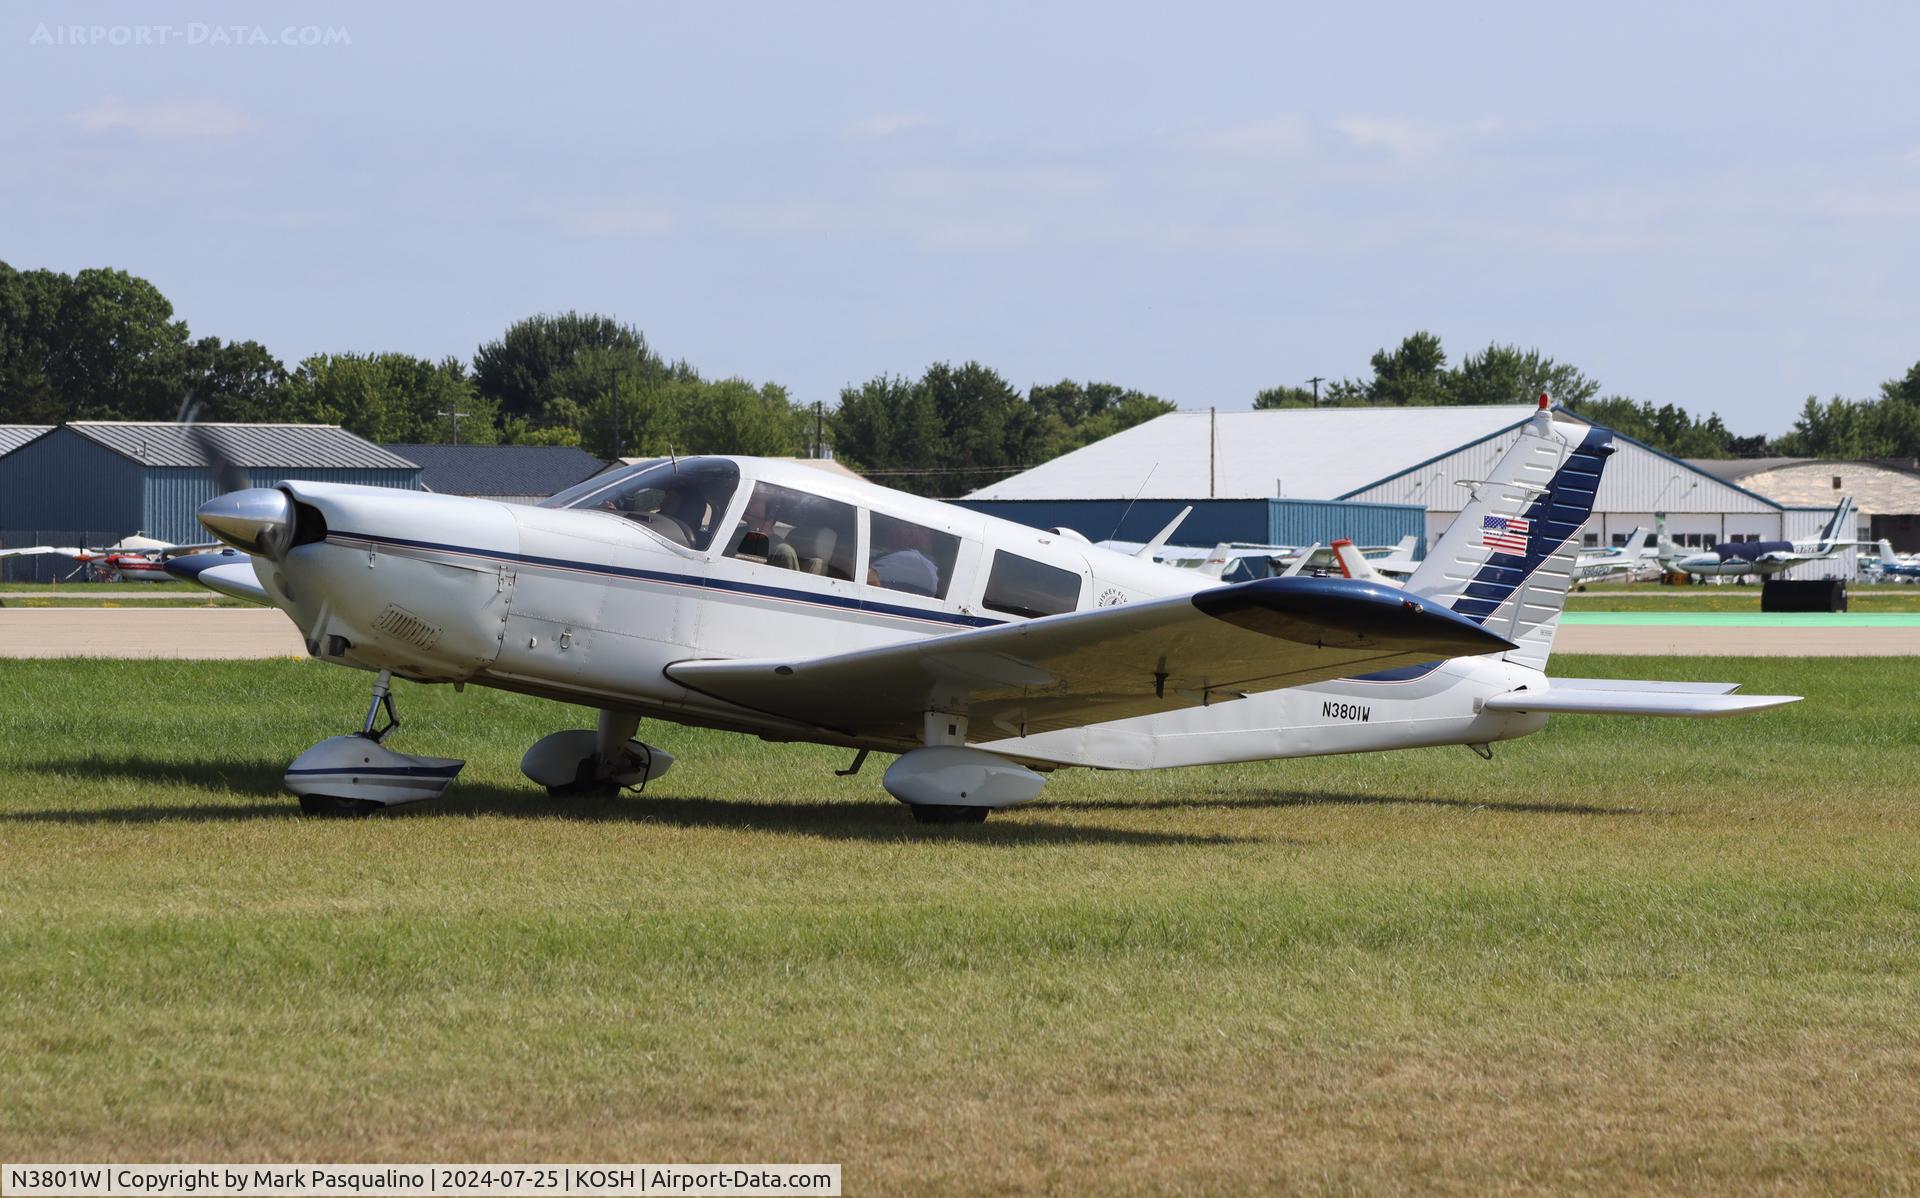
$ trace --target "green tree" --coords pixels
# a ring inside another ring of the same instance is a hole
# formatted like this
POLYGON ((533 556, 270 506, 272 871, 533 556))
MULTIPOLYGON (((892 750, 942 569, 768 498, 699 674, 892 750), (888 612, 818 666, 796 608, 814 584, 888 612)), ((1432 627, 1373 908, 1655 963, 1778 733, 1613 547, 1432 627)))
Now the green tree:
POLYGON ((1446 377, 1443 402, 1460 405, 1531 403, 1543 390, 1558 402, 1569 405, 1585 402, 1598 394, 1599 385, 1573 366, 1559 363, 1535 349, 1523 350, 1511 345, 1490 344, 1482 353, 1469 355, 1446 377))
POLYGON ((734 378, 714 381, 689 380, 671 387, 679 412, 679 422, 686 438, 687 452, 760 456, 798 456, 804 448, 806 425, 784 387, 771 383, 757 388, 745 380, 734 378))
POLYGON ((1254 410, 1269 410, 1291 408, 1309 408, 1319 406, 1314 392, 1307 387, 1281 385, 1264 389, 1256 395, 1253 405, 1254 410))
POLYGON ((186 352, 186 384, 199 408, 199 419, 207 421, 250 422, 280 422, 290 420, 289 374, 284 365, 258 342, 224 342, 213 336, 194 342, 186 352))
POLYGON ((0 262, 0 357, 0 380, 8 385, 3 409, 9 419, 56 420, 112 418, 171 419, 184 395, 188 331, 185 323, 175 319, 172 305, 149 281, 115 269, 88 269, 71 276, 49 271, 18 272, 0 262))
POLYGON ((1105 382, 1079 382, 1067 378, 1054 384, 1030 386, 1027 398, 1035 416, 1042 422, 1039 460, 1046 460, 1177 409, 1173 403, 1147 393, 1105 382))
POLYGON ((1348 381, 1335 385, 1329 392, 1340 402, 1360 401, 1371 404, 1391 406, 1421 406, 1445 403, 1448 384, 1445 353, 1437 336, 1423 330, 1406 337, 1395 350, 1377 350, 1370 359, 1374 377, 1366 381, 1348 381))
POLYGON ((608 316, 571 311, 556 315, 541 314, 515 322, 500 337, 479 346, 473 361, 473 380, 479 393, 495 401, 504 419, 525 419, 540 423, 547 403, 555 398, 559 379, 586 351, 608 351, 660 365, 639 329, 608 316))
POLYGON ((886 483, 923 494, 938 494, 943 487, 931 473, 908 476, 892 476, 893 471, 931 472, 943 466, 942 424, 930 393, 913 379, 883 375, 842 391, 838 407, 828 416, 836 456, 857 469, 889 472, 886 483))
POLYGON ((497 440, 496 412, 491 401, 476 392, 461 363, 452 357, 437 363, 400 353, 366 354, 316 354, 301 362, 288 382, 287 419, 337 424, 372 441, 387 443, 441 443, 453 440, 454 418, 446 413, 460 412, 459 439, 462 443, 488 444, 497 440))

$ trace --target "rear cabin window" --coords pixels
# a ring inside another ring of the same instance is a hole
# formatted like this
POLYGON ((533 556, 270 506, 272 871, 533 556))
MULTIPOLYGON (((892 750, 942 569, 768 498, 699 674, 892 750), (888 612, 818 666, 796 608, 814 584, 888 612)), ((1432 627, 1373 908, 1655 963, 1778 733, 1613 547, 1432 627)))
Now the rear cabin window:
POLYGON ((948 593, 960 545, 959 537, 873 511, 871 515, 869 561, 866 581, 871 585, 922 596, 944 599, 948 593))
POLYGON ((1073 611, 1078 607, 1082 580, 1079 574, 996 549, 983 601, 984 606, 992 610, 1019 616, 1037 617, 1073 611))
POLYGON ((799 572, 852 581, 857 550, 856 510, 852 505, 764 482, 756 483, 743 514, 728 541, 725 556, 799 572))

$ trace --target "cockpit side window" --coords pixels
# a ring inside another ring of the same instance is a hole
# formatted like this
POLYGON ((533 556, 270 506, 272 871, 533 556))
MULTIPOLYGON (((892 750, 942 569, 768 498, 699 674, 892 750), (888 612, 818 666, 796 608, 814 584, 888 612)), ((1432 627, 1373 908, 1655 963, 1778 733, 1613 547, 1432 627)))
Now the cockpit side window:
POLYGON ((642 464, 582 483, 549 499, 542 506, 608 511, 649 529, 670 542, 703 552, 713 543, 719 525, 739 484, 738 468, 729 460, 697 458, 684 460, 642 464))
POLYGON ((985 607, 1017 616, 1038 617, 1073 611, 1078 607, 1082 581, 1080 574, 997 549, 982 602, 985 607))
POLYGON ((852 580, 857 552, 857 511, 852 505, 761 481, 755 485, 741 518, 729 537, 724 555, 728 557, 848 581, 852 580))
POLYGON ((961 541, 957 536, 877 512, 871 512, 869 563, 866 582, 871 585, 944 600, 951 582, 961 541))

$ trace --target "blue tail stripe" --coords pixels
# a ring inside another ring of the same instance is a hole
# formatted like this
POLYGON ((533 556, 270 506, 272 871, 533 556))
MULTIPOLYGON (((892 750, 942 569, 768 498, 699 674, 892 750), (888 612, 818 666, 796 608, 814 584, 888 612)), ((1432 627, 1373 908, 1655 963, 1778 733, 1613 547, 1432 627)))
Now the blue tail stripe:
POLYGON ((1551 479, 1545 493, 1537 497, 1524 514, 1530 529, 1526 555, 1494 552, 1463 590, 1453 610, 1481 624, 1561 546, 1577 533, 1591 514, 1606 459, 1614 450, 1611 431, 1593 426, 1551 479))

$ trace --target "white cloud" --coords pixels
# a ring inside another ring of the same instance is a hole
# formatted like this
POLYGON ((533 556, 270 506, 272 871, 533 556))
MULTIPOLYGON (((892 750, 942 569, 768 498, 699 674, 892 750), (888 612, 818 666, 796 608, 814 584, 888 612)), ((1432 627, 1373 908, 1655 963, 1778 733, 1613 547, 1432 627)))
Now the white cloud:
POLYGON ((1312 128, 1305 119, 1297 116, 1279 116, 1249 123, 1192 133, 1185 140, 1188 145, 1203 151, 1252 157, 1294 157, 1308 153, 1313 147, 1312 128))
POLYGON ((69 119, 86 135, 99 135, 124 130, 142 139, 158 140, 215 139, 237 136, 258 129, 259 123, 236 108, 211 100, 189 100, 130 103, 108 96, 88 108, 69 114, 69 119))
POLYGON ((1394 118, 1366 117, 1347 117, 1333 121, 1333 128, 1358 148, 1383 150, 1397 157, 1417 157, 1432 154, 1444 146, 1447 137, 1441 132, 1413 121, 1394 118))
POLYGON ((909 113, 875 115, 849 125, 844 131, 847 137, 862 138, 885 138, 916 129, 930 127, 934 122, 924 115, 909 113))

